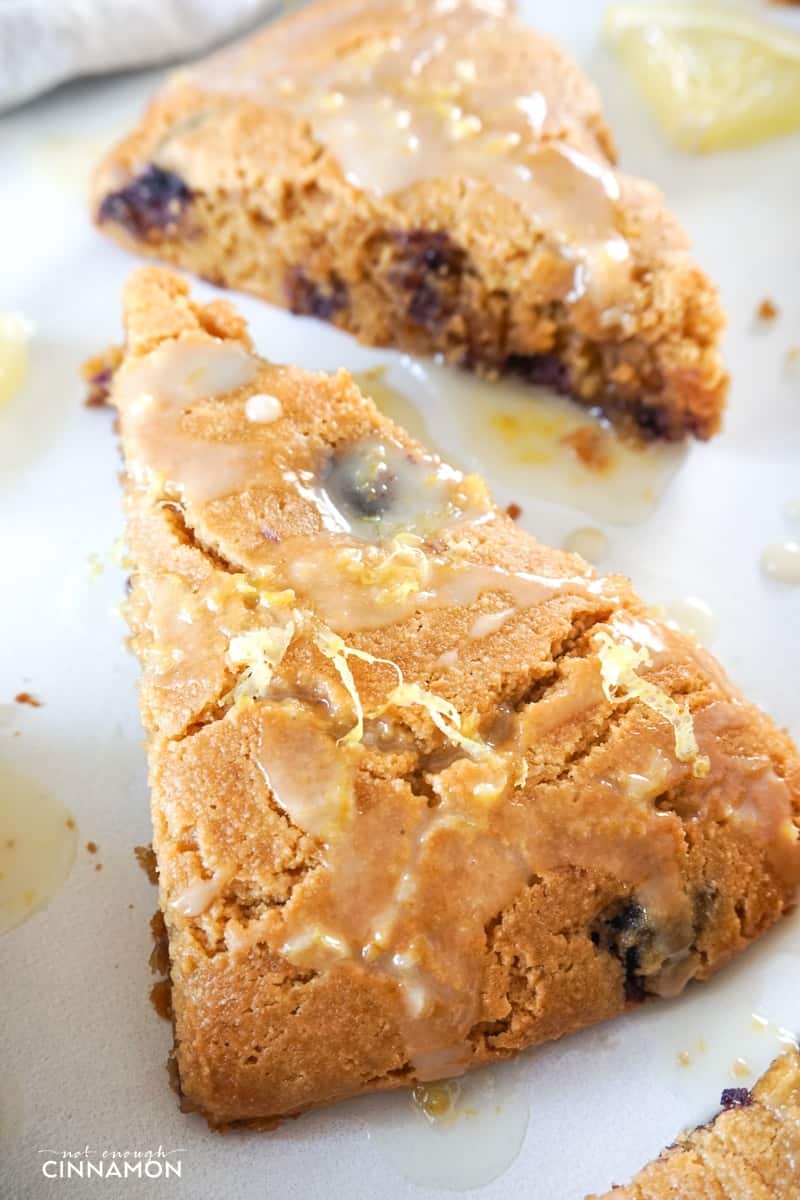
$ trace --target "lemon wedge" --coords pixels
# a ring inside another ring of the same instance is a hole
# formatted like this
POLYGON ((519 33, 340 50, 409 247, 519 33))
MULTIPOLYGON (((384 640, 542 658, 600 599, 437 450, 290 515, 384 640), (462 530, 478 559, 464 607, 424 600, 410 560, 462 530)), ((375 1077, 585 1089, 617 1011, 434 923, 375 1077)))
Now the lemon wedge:
POLYGON ((605 36, 620 57, 672 141, 683 150, 705 152, 748 145, 800 128, 800 36, 779 26, 751 19, 736 7, 707 6, 701 3, 669 5, 624 3, 611 6, 605 17, 605 36))
POLYGON ((28 344, 34 327, 25 317, 18 313, 0 313, 0 406, 11 400, 24 382, 28 364, 28 344))

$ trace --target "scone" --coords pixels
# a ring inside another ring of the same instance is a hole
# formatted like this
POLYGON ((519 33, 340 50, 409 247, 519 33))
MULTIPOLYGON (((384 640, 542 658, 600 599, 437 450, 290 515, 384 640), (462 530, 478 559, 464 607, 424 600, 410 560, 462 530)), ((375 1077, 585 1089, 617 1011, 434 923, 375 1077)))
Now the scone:
POLYGON ((171 79, 132 133, 113 149, 95 174, 92 205, 99 227, 130 249, 159 257, 221 284, 257 293, 271 302, 333 322, 368 343, 436 354, 489 374, 509 369, 601 408, 639 438, 709 437, 719 428, 727 382, 718 347, 722 318, 716 291, 689 253, 686 236, 653 186, 615 171, 616 154, 595 89, 559 47, 523 26, 506 0, 438 4, 431 0, 320 0, 171 79))
POLYGON ((794 904, 800 879, 800 760, 788 737, 741 697, 702 648, 651 620, 624 577, 598 577, 580 557, 542 546, 493 505, 481 480, 449 468, 384 417, 344 371, 328 375, 268 363, 253 354, 243 321, 227 303, 193 304, 181 279, 158 267, 136 272, 125 293, 126 347, 112 385, 124 452, 131 590, 127 607, 133 646, 142 663, 141 711, 148 734, 154 839, 170 952, 177 1059, 183 1095, 213 1123, 263 1122, 357 1093, 449 1076, 617 1014, 629 1005, 707 977, 794 904))
POLYGON ((711 1123, 683 1135, 655 1161, 644 1168, 627 1186, 615 1187, 601 1200, 796 1200, 800 1195, 800 1054, 792 1049, 776 1060, 751 1091, 743 1088, 729 1089, 722 1093, 723 1110, 711 1123))

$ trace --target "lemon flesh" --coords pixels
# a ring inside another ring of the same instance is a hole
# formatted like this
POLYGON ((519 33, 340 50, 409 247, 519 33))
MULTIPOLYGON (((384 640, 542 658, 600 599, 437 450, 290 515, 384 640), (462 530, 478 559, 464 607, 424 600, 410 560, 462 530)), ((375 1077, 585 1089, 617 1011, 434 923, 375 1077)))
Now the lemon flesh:
POLYGON ((21 387, 27 373, 28 359, 28 345, 32 330, 30 322, 19 313, 0 313, 0 406, 10 401, 21 387))
POLYGON ((776 25, 753 20, 734 7, 708 7, 700 3, 674 5, 614 4, 605 15, 605 34, 659 120, 669 138, 681 149, 702 152, 745 146, 800 128, 800 36, 776 25))

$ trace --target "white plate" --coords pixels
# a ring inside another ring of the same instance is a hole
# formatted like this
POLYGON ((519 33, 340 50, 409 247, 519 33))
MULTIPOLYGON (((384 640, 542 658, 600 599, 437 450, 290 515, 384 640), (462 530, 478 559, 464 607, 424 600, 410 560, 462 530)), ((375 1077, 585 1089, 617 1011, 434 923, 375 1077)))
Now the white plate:
MULTIPOLYGON (((5 705, 0 711, 0 761, 63 802, 78 822, 79 848, 71 875, 48 906, 1 939, 0 1193, 22 1200, 58 1193, 42 1176, 42 1163, 66 1151, 180 1150, 181 1179, 72 1182, 71 1192, 121 1197, 161 1194, 215 1200, 239 1197, 427 1197, 442 1193, 410 1182, 422 1155, 461 1163, 476 1144, 507 1159, 530 1111, 522 1149, 503 1175, 483 1187, 480 1196, 572 1200, 625 1179, 685 1127, 715 1112, 721 1087, 746 1082, 731 1075, 737 1056, 759 1073, 778 1049, 776 1026, 798 1027, 798 921, 790 918, 712 983, 561 1043, 538 1049, 476 1087, 475 1115, 428 1136, 405 1096, 364 1100, 290 1122, 272 1136, 212 1135, 198 1118, 180 1115, 163 1070, 171 1034, 148 1005, 149 918, 155 894, 133 860, 132 846, 149 840, 144 752, 135 703, 136 668, 123 646, 124 627, 111 610, 121 597, 122 577, 109 558, 121 522, 110 414, 84 409, 77 369, 82 359, 119 336, 119 293, 133 261, 102 240, 87 223, 82 178, 87 163, 137 114, 156 77, 152 74, 74 85, 0 122, 2 157, 0 310, 19 309, 36 323, 29 382, 0 417, 0 563, 0 702, 27 687, 46 702, 40 709, 5 705), (773 1026, 754 1029, 750 1013, 762 1013, 773 1026), (106 570, 93 574, 88 556, 102 555, 106 570), (95 857, 83 848, 89 838, 100 846, 95 857)), ((782 508, 800 495, 800 371, 786 368, 786 349, 800 342, 800 229, 797 218, 800 137, 744 152, 693 160, 670 151, 598 40, 599 5, 593 0, 524 5, 529 17, 568 45, 598 81, 628 169, 653 177, 690 231, 700 260, 718 282, 731 318, 726 349, 735 380, 725 433, 707 446, 692 447, 655 512, 643 523, 619 527, 509 489, 496 464, 488 472, 502 499, 521 502, 526 526, 556 544, 577 525, 602 524, 611 544, 605 565, 629 572, 654 601, 696 594, 711 605, 719 622, 715 650, 735 679, 776 718, 800 734, 800 591, 763 578, 758 563, 764 545, 800 534, 782 508), (769 327, 755 328, 754 310, 764 295, 776 299, 781 315, 769 327)), ((361 368, 397 359, 358 346, 341 333, 245 299, 241 302, 262 352, 306 365, 361 368)), ((436 433, 458 456, 467 452, 455 409, 436 433)))

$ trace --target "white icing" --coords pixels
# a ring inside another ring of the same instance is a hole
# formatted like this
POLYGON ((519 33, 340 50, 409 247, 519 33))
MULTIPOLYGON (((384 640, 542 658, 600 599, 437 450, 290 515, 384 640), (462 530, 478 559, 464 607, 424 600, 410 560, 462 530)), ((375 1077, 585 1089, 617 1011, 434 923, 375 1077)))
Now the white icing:
POLYGON ((271 394, 263 393, 256 393, 248 397, 245 406, 245 415, 250 422, 258 424, 267 424, 276 421, 282 414, 282 406, 280 400, 271 394))

